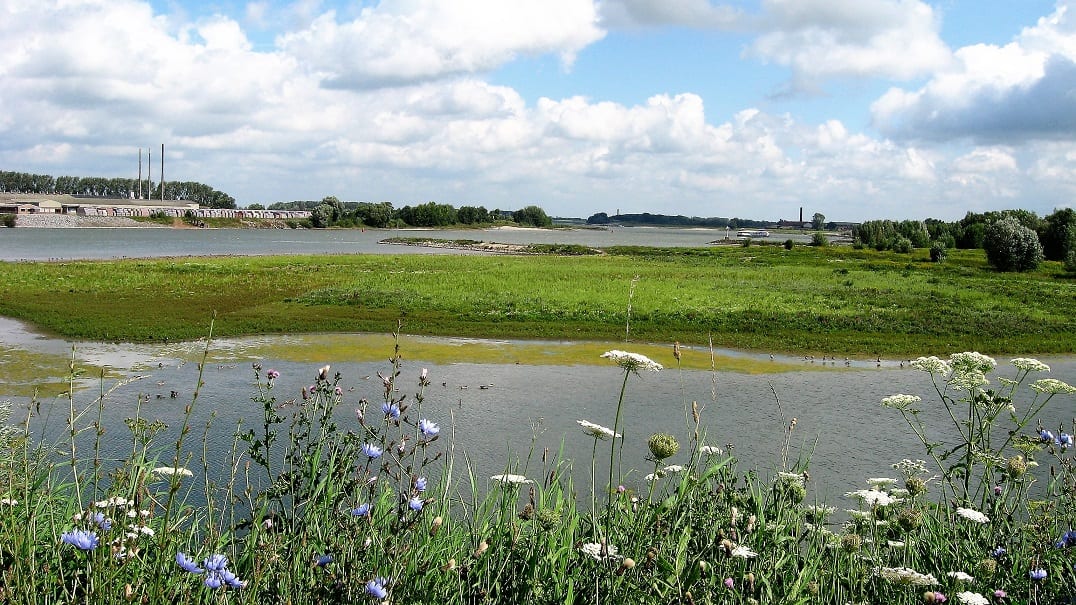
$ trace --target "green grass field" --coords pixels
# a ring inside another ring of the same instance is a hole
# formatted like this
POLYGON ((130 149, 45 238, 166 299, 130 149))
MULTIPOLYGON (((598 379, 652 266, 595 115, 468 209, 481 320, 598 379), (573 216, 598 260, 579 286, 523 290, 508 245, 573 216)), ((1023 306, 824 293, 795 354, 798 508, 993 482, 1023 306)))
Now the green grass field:
POLYGON ((501 338, 607 340, 630 340, 706 344, 711 336, 715 346, 812 354, 911 356, 926 352, 976 349, 993 353, 1071 353, 1076 351, 1076 281, 1065 277, 1058 263, 1045 263, 1036 273, 1002 274, 989 268, 981 251, 954 251, 945 264, 931 264, 924 249, 910 255, 838 248, 756 246, 695 249, 611 248, 599 256, 342 255, 6 263, 0 273, 0 314, 29 322, 41 330, 69 338, 111 341, 153 341, 194 339, 203 336, 213 316, 218 336, 307 332, 391 332, 400 320, 404 333, 501 338))

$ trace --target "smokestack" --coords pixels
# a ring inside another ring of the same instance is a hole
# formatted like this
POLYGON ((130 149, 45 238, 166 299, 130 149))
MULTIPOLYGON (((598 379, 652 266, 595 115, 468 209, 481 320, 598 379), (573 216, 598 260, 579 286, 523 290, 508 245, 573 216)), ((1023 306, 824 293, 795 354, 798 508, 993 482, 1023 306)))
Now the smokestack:
POLYGON ((165 198, 165 193, 164 188, 165 184, 164 175, 164 154, 165 146, 162 142, 161 149, 161 199, 162 203, 165 198))
POLYGON ((803 220, 803 207, 800 207, 799 210, 799 221, 802 226, 803 220))
POLYGON ((147 188, 146 199, 151 199, 153 195, 152 192, 152 152, 150 148, 147 148, 147 188))
POLYGON ((142 173, 142 151, 139 147, 138 160, 138 169, 137 192, 137 198, 142 200, 142 179, 141 181, 142 173))

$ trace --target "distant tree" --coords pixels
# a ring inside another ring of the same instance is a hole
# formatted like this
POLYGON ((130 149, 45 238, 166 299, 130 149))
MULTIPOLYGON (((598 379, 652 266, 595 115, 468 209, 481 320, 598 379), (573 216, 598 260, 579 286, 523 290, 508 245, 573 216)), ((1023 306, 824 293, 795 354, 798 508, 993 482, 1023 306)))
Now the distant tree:
POLYGON ((898 235, 893 241, 890 247, 894 252, 905 254, 912 252, 914 248, 912 241, 903 235, 898 235))
POLYGON ((324 228, 328 227, 332 224, 333 208, 330 204, 320 204, 311 211, 310 219, 311 225, 315 228, 324 228))
POLYGON ((815 212, 812 217, 812 227, 816 230, 820 230, 825 226, 826 218, 823 214, 815 212))
POLYGON ((247 207, 248 210, 265 210, 265 209, 264 205, 257 203, 252 203, 254 204, 249 204, 247 207))
POLYGON ((587 220, 587 224, 598 224, 602 225, 611 223, 608 214, 604 212, 600 212, 590 216, 587 220))
POLYGON ((518 210, 513 213, 513 220, 517 223, 523 225, 532 225, 538 227, 547 227, 552 225, 552 220, 543 209, 535 205, 531 205, 518 210))
POLYGON ((1035 231, 1023 225, 1014 216, 1007 216, 985 227, 983 246, 988 260, 993 266, 1002 271, 1025 271, 1035 269, 1043 259, 1042 246, 1035 231))
POLYGON ((17 218, 16 214, 4 214, 0 216, 0 223, 5 227, 12 228, 16 226, 17 218))
POLYGON ((390 224, 394 217, 394 210, 390 202, 370 203, 372 202, 359 202, 353 213, 356 218, 364 225, 376 228, 385 228, 390 224))
POLYGON ((477 207, 469 206, 462 206, 456 210, 458 223, 465 224, 481 224, 490 222, 490 214, 488 210, 481 206, 477 207))
POLYGON ((452 225, 457 223, 457 212, 453 206, 446 204, 438 204, 431 201, 414 207, 406 206, 400 209, 397 214, 397 218, 412 226, 423 227, 431 227, 452 225))
POLYGON ((1076 212, 1071 207, 1057 210, 1043 219, 1039 235, 1043 250, 1044 257, 1048 260, 1064 261, 1070 252, 1076 249, 1076 212))

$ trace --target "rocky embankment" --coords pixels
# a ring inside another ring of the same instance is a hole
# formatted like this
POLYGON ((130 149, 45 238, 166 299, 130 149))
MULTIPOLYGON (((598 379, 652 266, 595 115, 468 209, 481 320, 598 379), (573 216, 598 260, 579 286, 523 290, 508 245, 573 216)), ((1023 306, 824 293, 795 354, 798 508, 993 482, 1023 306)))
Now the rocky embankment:
POLYGON ((151 222, 140 222, 128 217, 92 216, 84 216, 61 214, 26 214, 17 216, 16 227, 47 228, 125 228, 129 227, 146 228, 168 228, 166 226, 151 222))

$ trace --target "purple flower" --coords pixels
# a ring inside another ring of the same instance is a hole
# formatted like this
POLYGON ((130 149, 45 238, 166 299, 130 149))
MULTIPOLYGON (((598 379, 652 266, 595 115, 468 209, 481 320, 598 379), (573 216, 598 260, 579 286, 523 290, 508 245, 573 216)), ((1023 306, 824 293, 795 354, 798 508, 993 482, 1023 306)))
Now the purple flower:
POLYGON ((383 450, 377 446, 369 443, 365 443, 361 448, 364 454, 367 455, 370 459, 374 459, 378 458, 383 454, 383 450))
POLYGON ((266 377, 271 381, 276 379, 280 377, 280 372, 274 369, 271 369, 267 371, 266 377))
POLYGON ((424 505, 423 499, 416 495, 411 498, 408 503, 410 509, 414 511, 421 511, 424 505))
POLYGON ((98 536, 92 532, 79 529, 75 529, 70 531, 66 532, 61 535, 61 541, 65 543, 73 545, 82 550, 92 550, 98 546, 99 542, 98 536))
POLYGON ((731 577, 724 579, 724 584, 728 589, 732 589, 734 586, 734 581, 731 577))
POLYGON ((104 514, 99 512, 96 512, 91 515, 91 520, 103 531, 110 531, 112 527, 112 523, 104 514))
POLYGON ((352 516, 361 517, 370 517, 372 510, 372 505, 368 503, 364 503, 353 509, 351 511, 352 516))
POLYGON ((225 570, 228 562, 227 557, 221 554, 214 554, 204 560, 203 564, 206 569, 213 572, 219 572, 225 570))
POLYGON ((203 568, 198 567, 194 561, 190 559, 183 552, 177 552, 176 559, 177 564, 184 570, 193 574, 199 574, 204 572, 203 568))
POLYGON ((334 394, 337 396, 342 396, 343 394, 343 390, 340 386, 336 386, 334 390, 334 394))
POLYGON ((1047 575, 1047 571, 1042 568, 1034 569, 1029 572, 1029 577, 1033 580, 1041 580, 1045 579, 1047 575))
POLYGON ((1059 541, 1054 545, 1058 548, 1076 547, 1076 530, 1071 530, 1064 533, 1059 541))
POLYGON ((994 591, 994 597, 1000 599, 1007 598, 1007 593, 1003 590, 999 589, 994 591))
POLYGON ((425 492, 427 488, 428 481, 426 477, 420 477, 415 480, 415 489, 419 492, 425 492))
POLYGON ((206 572, 204 583, 209 588, 216 589, 226 585, 235 588, 241 588, 247 584, 239 580, 237 576, 227 568, 228 561, 226 556, 222 554, 213 554, 202 562, 206 572))
POLYGON ((386 417, 390 417, 394 420, 398 420, 400 417, 401 411, 398 405, 394 403, 384 402, 381 407, 383 412, 386 417))
POLYGON ((944 603, 947 601, 947 597, 943 593, 937 592, 933 592, 933 598, 932 603, 944 603))
POLYGON ((386 587, 389 582, 387 578, 381 577, 379 576, 367 582, 365 588, 366 593, 378 599, 385 599, 388 595, 386 587))
POLYGON ((426 438, 431 438, 437 435, 440 429, 438 425, 426 419, 422 419, 419 423, 419 429, 426 438))

